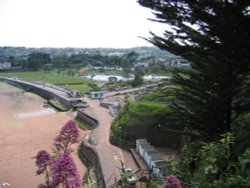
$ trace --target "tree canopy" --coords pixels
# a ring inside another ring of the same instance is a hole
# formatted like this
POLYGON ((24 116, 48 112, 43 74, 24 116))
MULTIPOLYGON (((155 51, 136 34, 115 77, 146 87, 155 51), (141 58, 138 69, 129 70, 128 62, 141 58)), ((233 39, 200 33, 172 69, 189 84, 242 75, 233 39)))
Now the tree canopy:
POLYGON ((176 92, 177 100, 173 106, 177 113, 181 123, 177 127, 187 131, 191 131, 196 133, 204 139, 209 140, 217 139, 223 132, 232 131, 234 123, 241 117, 249 113, 249 83, 250 55, 249 51, 250 47, 250 1, 246 0, 163 0, 138 0, 141 5, 152 9, 156 17, 155 21, 163 23, 167 26, 163 36, 158 36, 152 33, 150 38, 146 39, 163 50, 167 50, 172 53, 181 56, 190 62, 191 68, 187 70, 174 70, 172 82, 179 87, 176 92))

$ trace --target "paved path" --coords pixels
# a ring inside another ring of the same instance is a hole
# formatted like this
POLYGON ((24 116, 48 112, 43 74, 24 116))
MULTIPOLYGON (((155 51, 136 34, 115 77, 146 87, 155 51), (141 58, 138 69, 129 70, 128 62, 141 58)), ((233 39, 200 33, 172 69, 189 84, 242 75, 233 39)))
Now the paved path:
POLYGON ((114 182, 120 178, 121 170, 120 172, 121 165, 120 160, 124 162, 125 166, 130 168, 134 171, 138 170, 138 168, 134 161, 131 154, 129 152, 117 147, 110 144, 109 139, 109 134, 111 123, 113 120, 112 116, 109 113, 108 109, 102 108, 104 107, 99 106, 99 101, 97 100, 86 99, 84 100, 88 103, 90 107, 84 110, 84 112, 99 120, 99 126, 95 129, 94 130, 92 134, 92 138, 94 138, 95 144, 96 142, 95 148, 99 156, 104 175, 104 178, 108 186, 112 185, 114 182))

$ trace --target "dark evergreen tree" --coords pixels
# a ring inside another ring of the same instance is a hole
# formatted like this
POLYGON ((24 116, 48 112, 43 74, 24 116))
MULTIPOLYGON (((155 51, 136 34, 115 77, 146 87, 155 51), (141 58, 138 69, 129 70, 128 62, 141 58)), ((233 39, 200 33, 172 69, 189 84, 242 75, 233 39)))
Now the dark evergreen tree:
POLYGON ((190 69, 176 69, 173 74, 173 83, 177 85, 176 96, 177 100, 173 106, 178 115, 179 123, 176 128, 187 131, 206 140, 213 140, 218 138, 221 133, 235 130, 236 122, 250 111, 250 94, 249 81, 250 59, 250 0, 138 0, 141 5, 152 9, 156 17, 155 21, 163 23, 167 26, 163 36, 158 36, 151 32, 151 38, 146 39, 161 49, 166 50, 187 59, 191 65, 190 69))

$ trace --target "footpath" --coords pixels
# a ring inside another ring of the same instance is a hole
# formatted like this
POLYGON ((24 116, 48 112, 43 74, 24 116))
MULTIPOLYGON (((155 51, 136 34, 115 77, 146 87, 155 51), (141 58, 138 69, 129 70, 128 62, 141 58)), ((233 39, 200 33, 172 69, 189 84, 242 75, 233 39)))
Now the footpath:
POLYGON ((95 118, 99 121, 99 126, 95 128, 91 134, 91 137, 95 144, 94 146, 100 159, 104 175, 104 179, 107 183, 108 187, 116 182, 120 178, 121 172, 121 161, 124 163, 126 168, 131 168, 133 172, 137 171, 139 168, 130 152, 127 151, 115 146, 110 144, 109 139, 110 129, 113 118, 107 109, 99 105, 100 103, 98 100, 86 99, 84 100, 89 104, 89 108, 85 108, 84 112, 91 116, 95 118))

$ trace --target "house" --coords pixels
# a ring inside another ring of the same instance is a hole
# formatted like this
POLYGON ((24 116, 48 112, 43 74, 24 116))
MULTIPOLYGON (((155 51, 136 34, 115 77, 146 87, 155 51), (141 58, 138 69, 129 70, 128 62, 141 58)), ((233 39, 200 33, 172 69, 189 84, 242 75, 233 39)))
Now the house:
POLYGON ((0 69, 10 69, 11 67, 11 63, 7 62, 3 62, 5 63, 0 63, 0 69))

